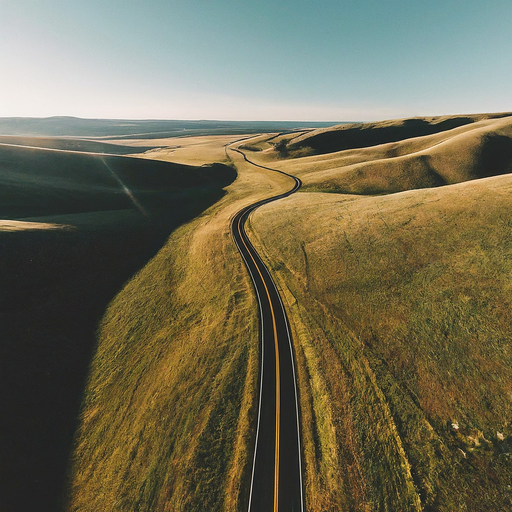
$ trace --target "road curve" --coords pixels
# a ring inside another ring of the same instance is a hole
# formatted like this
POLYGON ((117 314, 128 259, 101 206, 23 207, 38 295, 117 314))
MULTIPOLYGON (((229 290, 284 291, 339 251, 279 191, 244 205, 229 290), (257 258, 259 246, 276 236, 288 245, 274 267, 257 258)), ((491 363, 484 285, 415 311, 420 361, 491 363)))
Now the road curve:
POLYGON ((294 187, 287 192, 255 203, 238 212, 232 222, 232 234, 251 276, 258 300, 260 315, 260 383, 257 428, 248 508, 248 512, 304 512, 304 499, 302 476, 299 414, 293 351, 289 325, 283 304, 271 275, 249 240, 244 228, 245 223, 251 212, 262 205, 288 196, 300 188, 301 183, 299 179, 277 170, 262 166, 249 160, 243 152, 238 149, 229 148, 241 154, 248 163, 260 167, 287 175, 295 181, 294 187))

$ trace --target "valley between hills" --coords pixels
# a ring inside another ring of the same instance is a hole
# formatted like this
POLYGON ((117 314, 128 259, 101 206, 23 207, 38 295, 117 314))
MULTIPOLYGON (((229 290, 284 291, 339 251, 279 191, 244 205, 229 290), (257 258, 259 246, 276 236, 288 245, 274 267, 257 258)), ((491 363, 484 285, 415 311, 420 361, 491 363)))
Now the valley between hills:
POLYGON ((297 380, 305 511, 499 511, 512 509, 512 334, 509 317, 512 300, 512 113, 405 119, 324 127, 287 127, 226 132, 192 133, 183 138, 159 125, 148 135, 107 134, 67 137, 57 134, 0 136, 0 231, 2 307, 0 457, 2 511, 246 511, 250 494, 260 383, 259 306, 252 282, 231 234, 231 222, 242 208, 291 190, 296 176, 303 186, 295 193, 257 208, 246 221, 247 236, 275 280, 289 321, 297 380))

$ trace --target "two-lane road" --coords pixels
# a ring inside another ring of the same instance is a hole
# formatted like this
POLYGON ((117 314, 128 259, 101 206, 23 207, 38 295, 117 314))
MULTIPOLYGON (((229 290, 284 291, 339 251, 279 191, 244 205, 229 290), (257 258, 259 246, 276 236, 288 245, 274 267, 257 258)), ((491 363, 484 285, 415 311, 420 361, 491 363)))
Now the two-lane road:
MULTIPOLYGON (((258 299, 260 316, 260 383, 257 428, 248 510, 250 512, 304 512, 301 458, 300 431, 297 390, 292 343, 287 317, 280 296, 269 272, 250 242, 244 229, 245 222, 252 211, 262 205, 289 196, 301 187, 300 179, 290 176, 295 182, 293 188, 286 193, 258 202, 243 209, 234 218, 232 224, 233 237, 242 255, 251 276, 258 299)), ((244 153, 234 148, 250 163, 262 167, 248 160, 244 153)))

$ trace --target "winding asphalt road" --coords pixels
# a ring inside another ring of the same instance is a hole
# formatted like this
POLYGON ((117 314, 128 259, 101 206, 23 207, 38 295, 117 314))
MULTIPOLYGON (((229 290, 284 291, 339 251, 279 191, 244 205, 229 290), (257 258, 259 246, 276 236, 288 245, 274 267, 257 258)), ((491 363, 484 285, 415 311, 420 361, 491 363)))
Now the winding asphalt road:
POLYGON ((245 223, 251 212, 262 205, 288 196, 300 188, 301 183, 299 179, 282 172, 251 162, 241 150, 229 148, 241 154, 248 163, 266 169, 287 175, 295 181, 294 187, 286 193, 255 203, 241 210, 232 220, 232 234, 251 276, 258 299, 260 315, 260 352, 261 356, 258 418, 249 501, 248 512, 303 512, 304 506, 301 459, 300 430, 296 381, 292 343, 289 326, 283 304, 272 277, 248 238, 244 228, 245 223))

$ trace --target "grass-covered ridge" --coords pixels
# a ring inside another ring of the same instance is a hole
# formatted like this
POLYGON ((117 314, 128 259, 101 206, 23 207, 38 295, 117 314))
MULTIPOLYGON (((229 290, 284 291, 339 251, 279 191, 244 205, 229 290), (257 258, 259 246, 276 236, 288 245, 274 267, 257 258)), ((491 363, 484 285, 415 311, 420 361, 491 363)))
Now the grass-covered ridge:
POLYGON ((126 209, 134 209, 149 217, 160 217, 173 209, 173 197, 184 206, 192 202, 183 200, 187 196, 208 194, 209 189, 217 189, 234 180, 234 170, 220 164, 198 167, 121 156, 99 155, 0 145, 0 214, 5 218, 21 218, 126 209))
POLYGON ((440 133, 488 119, 497 119, 511 115, 511 113, 500 113, 496 114, 481 114, 431 117, 423 117, 365 123, 355 123, 317 129, 291 139, 288 145, 292 152, 308 148, 316 155, 352 149, 368 147, 395 142, 406 139, 431 135, 440 133))
MULTIPOLYGON (((438 186, 512 172, 512 116, 477 120, 463 126, 420 137, 412 137, 402 130, 399 141, 368 147, 360 147, 356 145, 356 149, 336 150, 328 154, 295 156, 286 149, 295 139, 289 135, 259 143, 263 151, 251 153, 252 160, 284 171, 300 177, 303 183, 303 190, 367 195, 393 193, 405 190, 438 186), (280 149, 284 144, 285 150, 280 149)), ((380 134, 393 134, 397 128, 409 125, 401 120, 378 123, 380 134)), ((361 125, 368 131, 376 130, 375 124, 361 125)))

